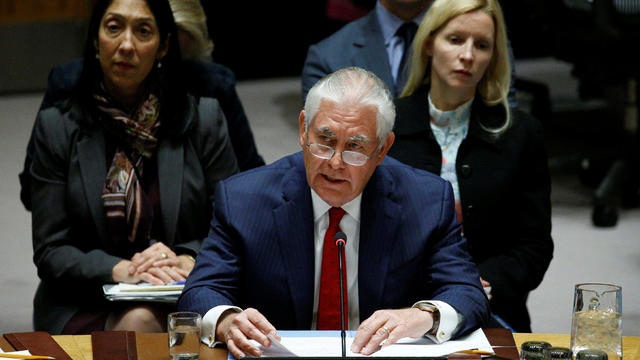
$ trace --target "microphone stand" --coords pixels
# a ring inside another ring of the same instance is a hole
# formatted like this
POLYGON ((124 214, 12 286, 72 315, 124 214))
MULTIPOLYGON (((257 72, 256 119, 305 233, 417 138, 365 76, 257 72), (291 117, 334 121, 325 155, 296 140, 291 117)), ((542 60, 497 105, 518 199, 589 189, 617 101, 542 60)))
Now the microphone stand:
POLYGON ((340 283, 340 304, 341 326, 342 358, 346 357, 346 337, 345 326, 344 301, 343 278, 343 260, 342 251, 345 244, 346 236, 342 231, 336 234, 334 239, 338 248, 339 271, 340 283))

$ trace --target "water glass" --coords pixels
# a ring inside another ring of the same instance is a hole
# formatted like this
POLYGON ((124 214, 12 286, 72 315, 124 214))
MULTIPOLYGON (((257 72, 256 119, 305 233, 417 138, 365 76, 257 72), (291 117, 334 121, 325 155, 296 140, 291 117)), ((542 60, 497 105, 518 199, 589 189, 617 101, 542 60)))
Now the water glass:
POLYGON ((545 349, 544 353, 545 355, 544 359, 547 360, 562 360, 566 359, 571 360, 573 356, 573 355, 570 349, 563 347, 551 347, 546 349, 545 349))
POLYGON ((608 358, 607 353, 601 350, 582 350, 577 353, 576 360, 608 360, 608 358))
POLYGON ((168 314, 168 318, 169 354, 173 360, 194 360, 199 358, 201 323, 202 320, 200 314, 193 312, 176 312, 168 314))
POLYGON ((521 344, 520 359, 523 360, 543 360, 545 357, 544 351, 552 346, 548 342, 540 341, 528 341, 521 344))
POLYGON ((584 283, 575 285, 572 323, 571 332, 571 349, 576 357, 581 350, 602 350, 607 354, 609 360, 622 360, 622 292, 621 287, 613 284, 595 283, 584 283))

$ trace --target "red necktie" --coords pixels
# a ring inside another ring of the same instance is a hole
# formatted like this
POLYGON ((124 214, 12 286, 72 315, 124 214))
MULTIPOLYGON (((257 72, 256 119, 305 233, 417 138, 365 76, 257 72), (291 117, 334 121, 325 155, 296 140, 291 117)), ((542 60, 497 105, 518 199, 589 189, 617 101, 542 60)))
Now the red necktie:
MULTIPOLYGON (((323 248, 319 300, 318 307, 317 330, 337 330, 341 329, 340 318, 340 289, 338 252, 338 248, 335 244, 334 237, 336 233, 340 231, 339 224, 346 211, 341 208, 332 207, 329 211, 329 225, 325 234, 323 248)), ((346 274, 347 272, 343 247, 343 279, 345 302, 344 301, 345 329, 348 329, 348 303, 346 274)))

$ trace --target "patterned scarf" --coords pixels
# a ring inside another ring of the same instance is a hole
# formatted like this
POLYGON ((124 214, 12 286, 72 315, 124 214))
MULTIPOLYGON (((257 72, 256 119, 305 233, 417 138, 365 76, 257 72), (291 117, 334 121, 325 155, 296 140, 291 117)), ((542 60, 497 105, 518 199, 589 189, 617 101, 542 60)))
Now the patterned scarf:
POLYGON ((143 167, 144 159, 149 159, 152 155, 158 141, 155 135, 160 125, 158 120, 160 107, 158 98, 150 93, 147 99, 143 101, 141 105, 131 113, 127 113, 106 95, 103 85, 97 92, 93 97, 99 110, 105 115, 103 123, 104 127, 119 139, 119 143, 108 171, 102 195, 106 215, 109 222, 115 223, 115 228, 127 228, 127 239, 133 243, 138 236, 139 230, 144 231, 140 236, 147 237, 151 229, 139 229, 140 224, 145 207, 143 203, 143 192, 140 179, 143 175, 143 167))

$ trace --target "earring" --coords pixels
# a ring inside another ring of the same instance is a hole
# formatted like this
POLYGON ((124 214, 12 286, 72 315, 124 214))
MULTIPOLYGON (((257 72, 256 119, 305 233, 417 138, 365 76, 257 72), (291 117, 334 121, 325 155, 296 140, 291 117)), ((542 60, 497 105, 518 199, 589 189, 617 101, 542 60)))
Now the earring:
POLYGON ((99 59, 99 52, 96 52, 95 57, 97 59, 99 59))
POLYGON ((161 61, 158 61, 157 66, 158 70, 159 69, 163 66, 162 65, 161 61))

